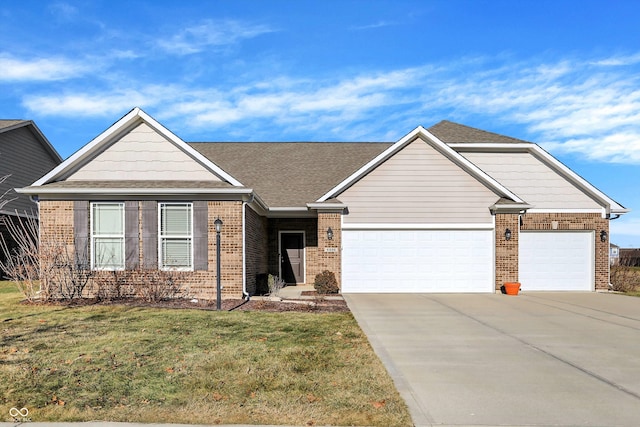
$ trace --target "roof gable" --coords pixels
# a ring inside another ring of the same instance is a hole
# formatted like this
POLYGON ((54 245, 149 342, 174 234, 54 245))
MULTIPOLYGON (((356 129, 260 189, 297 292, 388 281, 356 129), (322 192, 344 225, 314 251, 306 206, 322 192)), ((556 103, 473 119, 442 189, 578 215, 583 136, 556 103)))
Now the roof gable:
POLYGON ((406 146, 418 138, 423 140, 441 154, 460 167, 495 193, 500 197, 505 197, 510 199, 517 203, 525 203, 520 198, 458 153, 421 126, 419 126, 379 155, 330 190, 316 201, 321 202, 339 196, 339 194, 396 154, 406 146))
MULTIPOLYGON (((49 173, 33 184, 35 187, 62 180, 95 180, 98 175, 104 176, 104 171, 100 166, 90 165, 94 161, 100 163, 115 164, 128 154, 122 147, 132 149, 134 145, 154 144, 158 147, 162 146, 165 156, 179 156, 181 161, 189 161, 197 173, 184 177, 188 180, 203 180, 203 172, 209 173, 210 179, 225 181, 234 186, 243 186, 240 182, 190 146, 142 110, 136 107, 105 131, 67 159, 49 173)), ((128 180, 135 179, 152 179, 153 173, 146 173, 143 169, 122 175, 122 179, 128 180)), ((148 158, 149 154, 157 155, 146 151, 137 154, 148 158)), ((159 163, 164 159, 160 158, 159 163)))

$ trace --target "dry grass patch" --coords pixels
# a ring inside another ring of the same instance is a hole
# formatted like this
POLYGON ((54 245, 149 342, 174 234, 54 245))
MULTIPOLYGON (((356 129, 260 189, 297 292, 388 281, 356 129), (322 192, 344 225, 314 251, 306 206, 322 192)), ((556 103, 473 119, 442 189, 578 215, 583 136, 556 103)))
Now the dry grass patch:
POLYGON ((104 306, 67 307, 19 304, 20 294, 7 283, 0 283, 0 304, 2 335, 0 346, 0 383, 3 389, 0 399, 0 421, 11 421, 8 409, 27 407, 32 421, 86 421, 90 420, 183 423, 410 426, 411 422, 407 409, 386 372, 350 313, 321 313, 216 312, 197 310, 174 310, 143 307, 104 306))

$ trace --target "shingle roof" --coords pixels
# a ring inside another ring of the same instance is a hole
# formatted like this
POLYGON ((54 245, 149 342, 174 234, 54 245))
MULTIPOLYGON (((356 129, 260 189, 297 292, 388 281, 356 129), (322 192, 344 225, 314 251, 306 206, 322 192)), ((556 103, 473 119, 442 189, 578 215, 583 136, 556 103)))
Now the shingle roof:
POLYGON ((446 143, 529 143, 526 141, 486 131, 444 120, 427 129, 439 139, 446 143))
POLYGON ((25 120, 12 120, 0 119, 0 130, 8 128, 18 124, 29 122, 25 120))
POLYGON ((308 203, 313 202, 391 145, 390 143, 348 143, 270 142, 254 143, 190 143, 191 146, 241 182, 244 186, 253 188, 270 207, 303 207, 308 203))

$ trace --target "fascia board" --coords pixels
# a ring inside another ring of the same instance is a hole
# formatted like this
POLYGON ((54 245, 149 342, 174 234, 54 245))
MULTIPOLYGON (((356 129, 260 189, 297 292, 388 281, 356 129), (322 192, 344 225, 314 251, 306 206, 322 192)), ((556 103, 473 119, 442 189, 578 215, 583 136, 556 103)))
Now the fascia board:
POLYGON ((611 212, 618 213, 625 213, 630 211, 609 197, 554 157, 535 143, 530 148, 530 152, 535 155, 552 168, 562 175, 579 188, 592 197, 598 200, 608 208, 611 212))
POLYGON ((341 210, 347 208, 347 205, 342 203, 307 203, 307 207, 310 209, 319 210, 337 210, 335 209, 341 210))
POLYGON ((238 195, 251 195, 254 189, 248 188, 228 188, 222 189, 200 188, 103 188, 53 188, 39 187, 35 186, 20 188, 15 188, 16 192, 23 194, 34 195, 68 194, 71 195, 84 194, 107 195, 169 195, 192 194, 227 195, 235 194, 238 195))
POLYGON ((424 128, 419 126, 361 168, 336 186, 316 201, 323 202, 330 198, 335 197, 342 191, 354 183, 418 137, 422 137, 437 150, 477 179, 486 185, 499 195, 505 197, 509 198, 517 202, 525 203, 520 198, 465 158, 424 128))
POLYGON ((227 181, 234 186, 243 186, 240 182, 225 172, 220 168, 191 147, 170 131, 138 107, 137 106, 110 127, 87 144, 47 174, 32 184, 32 186, 41 186, 51 181, 55 178, 70 170, 89 157, 97 150, 110 141, 115 136, 141 120, 145 122, 168 139, 175 144, 187 154, 199 162, 221 178, 227 181))

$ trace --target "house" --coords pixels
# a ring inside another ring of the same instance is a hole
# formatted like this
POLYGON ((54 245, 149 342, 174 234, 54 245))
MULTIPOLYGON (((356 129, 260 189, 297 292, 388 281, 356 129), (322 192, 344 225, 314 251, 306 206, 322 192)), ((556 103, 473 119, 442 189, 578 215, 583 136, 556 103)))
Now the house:
MULTIPOLYGON (((32 120, 0 120, 0 177, 6 177, 0 184, 0 196, 4 196, 0 202, 0 234, 11 251, 16 245, 7 228, 9 222, 16 222, 20 218, 37 217, 37 206, 27 195, 15 193, 14 188, 27 186, 62 162, 61 157, 32 120)), ((0 256, 4 256, 1 250, 0 256)))
POLYGON ((612 243, 610 245, 609 255, 610 261, 610 265, 618 265, 619 263, 619 259, 620 255, 619 250, 620 252, 620 248, 619 246, 612 243))
POLYGON ((319 271, 334 271, 344 292, 495 292, 507 281, 521 281, 523 291, 607 289, 609 281, 609 220, 628 211, 535 144, 445 121, 428 128, 418 127, 395 143, 187 143, 137 107, 58 166, 21 192, 39 199, 42 244, 70 244, 95 269, 161 268, 188 271, 187 287, 192 295, 204 298, 215 296, 217 250, 215 220, 221 219, 221 277, 224 298, 255 294, 257 277, 266 273, 277 274, 290 284, 311 284, 319 271))

